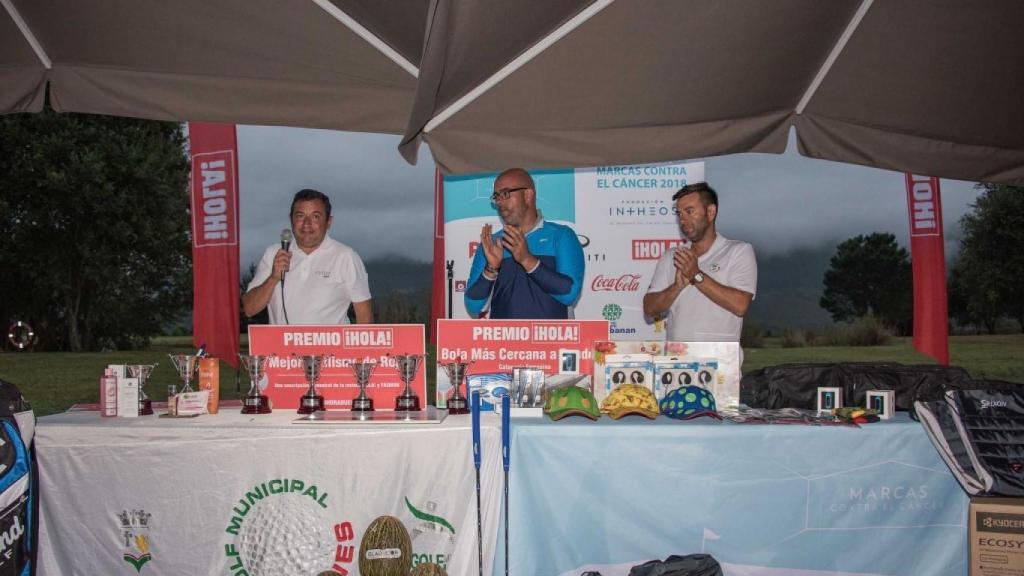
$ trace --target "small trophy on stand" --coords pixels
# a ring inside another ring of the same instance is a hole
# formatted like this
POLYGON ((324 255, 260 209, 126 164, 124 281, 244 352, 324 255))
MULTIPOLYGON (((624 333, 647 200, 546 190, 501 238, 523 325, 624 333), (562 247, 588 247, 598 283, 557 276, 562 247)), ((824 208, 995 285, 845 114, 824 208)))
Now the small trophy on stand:
POLYGON ((144 392, 144 386, 148 378, 158 364, 150 364, 148 365, 127 365, 127 369, 131 377, 138 378, 139 384, 138 388, 139 392, 139 415, 150 415, 154 414, 152 406, 152 402, 144 392))
POLYGON ((309 383, 309 387, 305 393, 301 398, 298 410, 298 414, 308 415, 318 411, 324 411, 324 397, 316 392, 316 382, 320 379, 323 360, 331 355, 301 355, 304 373, 306 378, 309 383))
POLYGON ((260 393, 259 383, 265 376, 266 361, 273 355, 238 355, 250 379, 251 384, 247 396, 243 399, 242 414, 265 414, 273 412, 268 397, 260 393))
POLYGON ((404 383, 404 388, 401 394, 396 398, 395 411, 418 411, 421 409, 419 397, 412 391, 411 382, 415 377, 424 355, 410 354, 393 355, 396 362, 398 371, 400 378, 404 383))
POLYGON ((179 354, 169 354, 172 363, 183 383, 183 387, 179 393, 188 393, 193 392, 192 383, 195 377, 198 367, 198 361, 201 357, 197 355, 179 354))
POLYGON ((453 391, 451 395, 447 400, 448 414, 466 414, 470 412, 468 402, 466 397, 462 395, 461 390, 462 383, 465 379, 467 370, 472 362, 450 362, 450 363, 441 364, 453 386, 453 391))
POLYGON ((374 411, 374 406, 373 399, 366 394, 366 387, 373 372, 376 366, 376 362, 351 362, 350 367, 355 375, 357 383, 359 387, 359 395, 353 400, 352 404, 351 411, 356 412, 370 412, 374 411))

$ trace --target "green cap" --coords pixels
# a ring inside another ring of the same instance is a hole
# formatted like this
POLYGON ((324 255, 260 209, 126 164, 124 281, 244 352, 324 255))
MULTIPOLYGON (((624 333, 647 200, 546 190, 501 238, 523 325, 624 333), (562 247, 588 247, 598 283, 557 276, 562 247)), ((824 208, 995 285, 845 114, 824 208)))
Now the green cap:
POLYGON ((600 412, 596 399, 590 390, 576 386, 566 386, 552 389, 543 411, 554 421, 572 415, 580 415, 595 420, 600 419, 600 412))

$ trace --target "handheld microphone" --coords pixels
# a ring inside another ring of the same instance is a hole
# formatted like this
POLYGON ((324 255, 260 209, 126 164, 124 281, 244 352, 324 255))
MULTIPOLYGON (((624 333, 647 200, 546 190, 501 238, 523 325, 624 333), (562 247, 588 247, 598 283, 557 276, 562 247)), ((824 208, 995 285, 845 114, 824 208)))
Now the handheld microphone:
MULTIPOLYGON (((281 249, 285 251, 289 251, 292 238, 292 234, 290 229, 286 228, 282 230, 280 235, 281 249)), ((283 285, 285 272, 282 272, 281 281, 283 285)))

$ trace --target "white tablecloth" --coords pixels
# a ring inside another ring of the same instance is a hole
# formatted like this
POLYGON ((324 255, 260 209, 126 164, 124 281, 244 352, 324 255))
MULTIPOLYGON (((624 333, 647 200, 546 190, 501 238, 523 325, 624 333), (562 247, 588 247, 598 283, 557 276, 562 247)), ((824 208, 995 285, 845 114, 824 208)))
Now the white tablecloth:
MULTIPOLYGON (((293 411, 248 417, 232 409, 192 419, 168 419, 150 416, 133 419, 103 419, 94 412, 65 413, 39 419, 36 438, 41 493, 39 574, 92 576, 112 574, 251 575, 317 574, 334 566, 337 573, 359 574, 357 552, 369 525, 383 514, 399 518, 411 535, 414 562, 445 562, 450 575, 477 573, 477 514, 469 416, 450 416, 441 424, 295 426, 293 411)), ((485 570, 489 574, 496 542, 501 490, 500 423, 494 416, 483 416, 483 506, 485 570)))

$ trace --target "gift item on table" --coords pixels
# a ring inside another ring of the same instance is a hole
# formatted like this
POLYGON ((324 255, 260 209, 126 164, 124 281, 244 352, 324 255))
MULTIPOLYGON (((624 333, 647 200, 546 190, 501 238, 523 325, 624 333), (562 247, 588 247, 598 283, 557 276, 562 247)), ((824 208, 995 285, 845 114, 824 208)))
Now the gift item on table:
POLYGON ((646 354, 607 354, 604 359, 604 384, 602 393, 595 392, 595 397, 600 396, 602 401, 619 385, 629 383, 644 386, 654 391, 652 355, 646 354))
POLYGON ((540 408, 543 402, 542 391, 545 384, 546 376, 543 369, 531 367, 514 367, 512 374, 511 404, 513 408, 519 407, 524 408, 540 408))
POLYGON ((876 411, 880 419, 891 419, 896 409, 895 396, 895 390, 870 390, 866 392, 866 407, 876 411))
POLYGON ((494 372, 490 373, 482 373, 470 375, 466 377, 470 395, 474 392, 478 392, 481 401, 479 410, 485 412, 495 412, 501 401, 501 396, 508 394, 512 388, 513 378, 512 374, 508 372, 494 372))
POLYGON ((654 391, 655 395, 658 400, 662 399, 668 392, 681 387, 696 384, 698 380, 698 374, 700 370, 700 362, 684 360, 680 357, 674 356, 656 356, 652 358, 654 391))
POLYGON ((842 388, 836 387, 818 387, 816 397, 816 408, 818 412, 831 413, 834 409, 843 407, 842 388))
POLYGON ((608 382, 606 378, 606 361, 608 357, 621 354, 645 354, 653 356, 666 354, 664 342, 659 340, 641 341, 642 340, 630 341, 626 340, 620 341, 609 341, 595 341, 593 347, 593 385, 592 390, 596 398, 601 401, 615 388, 616 384, 608 382))
POLYGON ((665 343, 665 354, 686 361, 700 363, 707 374, 698 374, 697 384, 705 387, 713 393, 719 408, 738 406, 740 383, 742 375, 740 369, 740 345, 736 342, 684 342, 670 341, 665 343), (701 381, 702 376, 705 380, 701 381))

